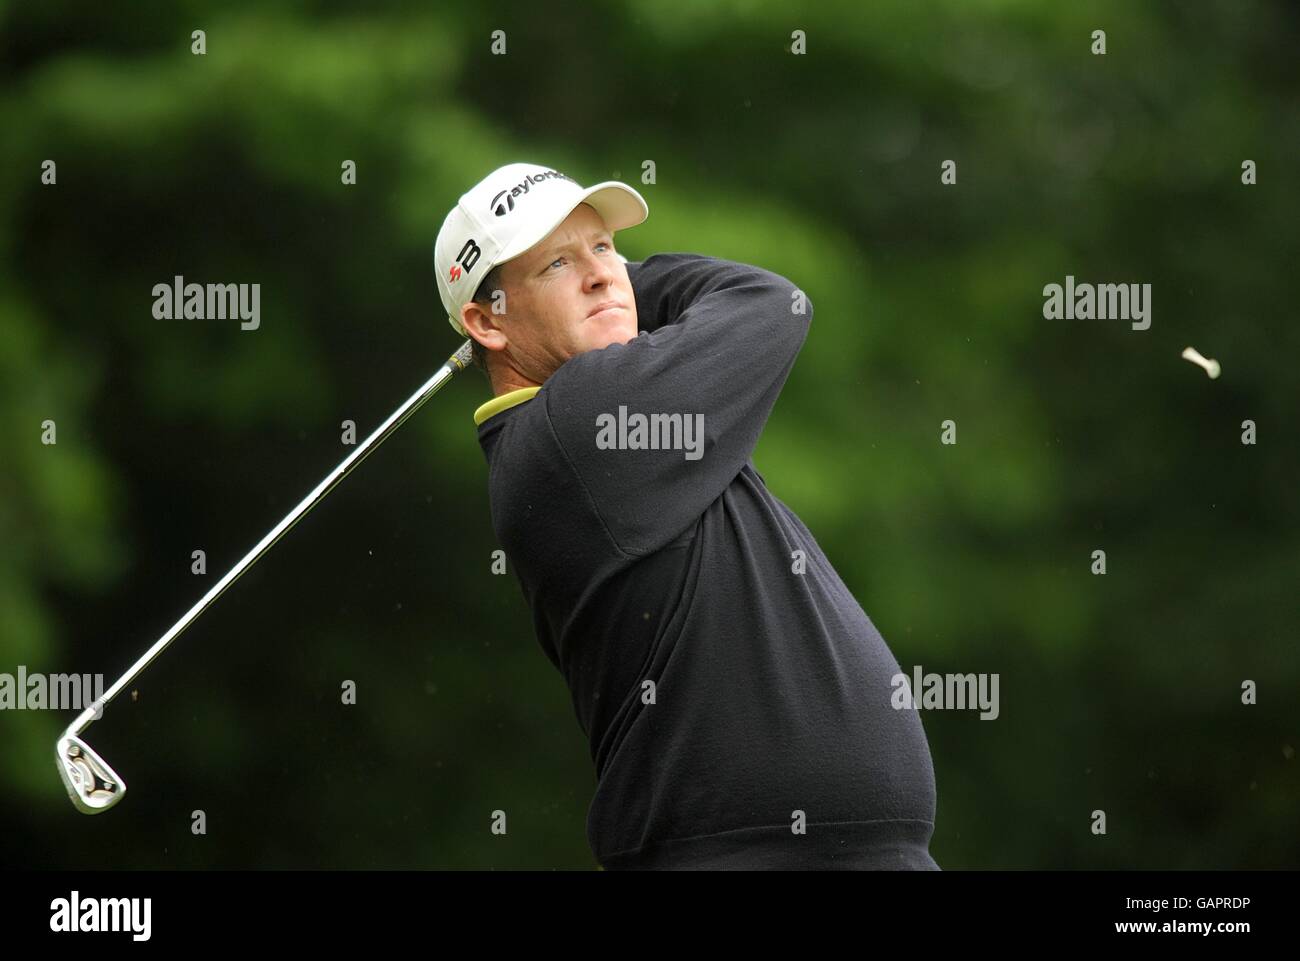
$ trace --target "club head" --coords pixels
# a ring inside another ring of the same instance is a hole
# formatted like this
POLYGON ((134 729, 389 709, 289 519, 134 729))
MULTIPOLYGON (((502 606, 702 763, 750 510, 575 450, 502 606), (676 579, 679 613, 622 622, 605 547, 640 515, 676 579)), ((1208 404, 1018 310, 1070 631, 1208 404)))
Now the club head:
POLYGON ((78 810, 87 814, 96 814, 105 811, 120 801, 126 792, 125 782, 78 736, 66 733, 59 740, 57 746, 57 757, 59 772, 70 798, 78 810))

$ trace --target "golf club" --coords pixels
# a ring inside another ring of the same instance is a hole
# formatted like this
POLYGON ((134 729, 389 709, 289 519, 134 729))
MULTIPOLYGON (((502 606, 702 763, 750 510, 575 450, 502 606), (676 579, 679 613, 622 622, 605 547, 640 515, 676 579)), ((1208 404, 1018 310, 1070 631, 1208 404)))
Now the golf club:
POLYGON ((126 791, 125 781, 80 737, 91 724, 102 716, 102 710, 158 656, 212 603, 310 510, 362 460, 414 413, 456 373, 466 368, 472 361, 472 341, 467 340, 419 389, 384 421, 374 432, 268 533, 100 697, 84 710, 63 733, 56 745, 58 769, 73 804, 83 813, 94 814, 108 810, 122 799, 126 791))

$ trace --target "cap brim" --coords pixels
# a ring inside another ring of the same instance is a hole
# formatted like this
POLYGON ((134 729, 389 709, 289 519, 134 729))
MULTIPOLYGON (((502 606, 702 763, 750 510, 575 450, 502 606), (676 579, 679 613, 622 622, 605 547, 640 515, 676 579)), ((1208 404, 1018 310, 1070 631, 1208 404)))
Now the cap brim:
POLYGON ((639 193, 625 184, 615 181, 608 181, 587 188, 575 202, 560 209, 554 217, 542 221, 540 229, 518 235, 501 253, 494 263, 498 265, 516 258, 529 251, 548 236, 582 203, 587 203, 599 213, 610 231, 614 232, 638 225, 648 218, 648 206, 639 193))

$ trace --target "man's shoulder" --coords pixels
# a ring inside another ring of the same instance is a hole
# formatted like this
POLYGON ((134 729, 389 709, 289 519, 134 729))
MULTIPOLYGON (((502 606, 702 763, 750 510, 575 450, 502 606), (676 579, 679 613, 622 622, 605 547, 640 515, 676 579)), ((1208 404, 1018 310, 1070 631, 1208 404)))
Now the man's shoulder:
POLYGON ((547 387, 543 385, 500 395, 480 406, 475 414, 476 428, 479 440, 491 461, 495 453, 517 448, 521 442, 535 441, 539 432, 549 433, 545 409, 547 387))

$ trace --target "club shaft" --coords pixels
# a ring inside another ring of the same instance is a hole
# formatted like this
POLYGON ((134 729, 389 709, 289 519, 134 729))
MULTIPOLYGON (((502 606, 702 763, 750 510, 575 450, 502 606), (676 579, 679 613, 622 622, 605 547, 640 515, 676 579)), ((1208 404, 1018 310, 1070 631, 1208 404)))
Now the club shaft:
POLYGON ((319 502, 371 452, 413 414, 457 372, 464 369, 471 361, 471 341, 467 340, 420 388, 397 409, 284 518, 269 532, 99 698, 81 713, 68 731, 80 735, 95 720, 97 715, 187 628, 210 605, 319 502))

